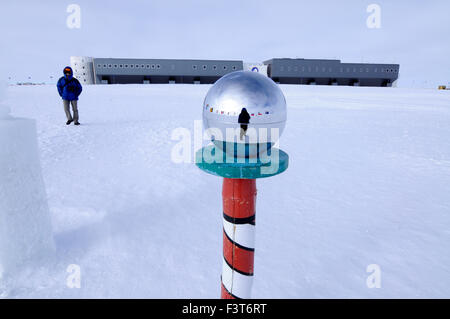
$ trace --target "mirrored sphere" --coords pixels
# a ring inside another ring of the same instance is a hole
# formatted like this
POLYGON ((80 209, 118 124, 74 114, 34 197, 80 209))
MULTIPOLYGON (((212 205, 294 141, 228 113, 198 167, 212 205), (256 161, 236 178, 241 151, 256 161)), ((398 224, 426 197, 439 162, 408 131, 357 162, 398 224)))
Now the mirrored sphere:
POLYGON ((244 144, 246 148, 246 153, 236 155, 240 157, 245 156, 253 157, 268 150, 278 139, 284 129, 287 115, 286 102, 283 92, 275 82, 268 77, 256 72, 244 71, 237 71, 228 74, 219 79, 208 91, 203 104, 203 121, 205 129, 210 133, 211 138, 216 145, 235 155, 236 144, 244 144))

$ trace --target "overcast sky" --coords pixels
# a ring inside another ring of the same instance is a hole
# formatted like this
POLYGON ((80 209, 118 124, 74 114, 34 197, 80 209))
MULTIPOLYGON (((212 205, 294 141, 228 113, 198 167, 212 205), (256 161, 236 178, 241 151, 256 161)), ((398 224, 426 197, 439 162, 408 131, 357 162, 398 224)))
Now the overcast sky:
POLYGON ((69 63, 70 55, 81 55, 97 57, 176 58, 203 59, 235 59, 247 62, 260 62, 274 57, 335 58, 348 62, 400 63, 400 86, 422 86, 433 87, 440 83, 450 84, 450 0, 420 0, 373 1, 355 0, 337 1, 333 0, 295 1, 247 0, 177 0, 129 0, 125 1, 75 0, 34 1, 0 0, 0 14, 2 78, 12 77, 12 81, 26 81, 29 75, 35 81, 48 81, 50 76, 58 77, 62 75, 62 68, 69 63), (66 12, 68 5, 74 3, 81 7, 81 28, 69 29, 65 21, 70 14, 66 12), (368 28, 366 22, 369 15, 367 6, 374 3, 381 7, 381 28, 368 28))

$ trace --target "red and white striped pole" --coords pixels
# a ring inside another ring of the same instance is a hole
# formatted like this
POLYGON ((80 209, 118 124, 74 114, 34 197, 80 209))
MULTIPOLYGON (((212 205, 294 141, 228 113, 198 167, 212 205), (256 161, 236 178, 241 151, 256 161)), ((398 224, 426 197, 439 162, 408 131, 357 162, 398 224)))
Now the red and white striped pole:
POLYGON ((222 191, 223 203, 223 266, 221 280, 221 299, 250 298, 253 278, 254 268, 255 228, 255 208, 257 191, 255 179, 242 179, 224 178, 222 191))
POLYGON ((208 174, 223 177, 223 264, 221 280, 221 298, 250 298, 254 273, 255 227, 256 179, 274 176, 284 172, 288 167, 289 157, 284 151, 273 147, 285 126, 287 115, 286 100, 279 86, 268 77, 254 72, 236 71, 223 76, 210 88, 203 102, 203 122, 213 143, 203 147, 196 152, 196 165, 208 174), (244 136, 240 134, 230 136, 229 132, 242 132, 243 125, 249 126, 244 136), (245 115, 244 109, 250 114, 249 120, 245 115))

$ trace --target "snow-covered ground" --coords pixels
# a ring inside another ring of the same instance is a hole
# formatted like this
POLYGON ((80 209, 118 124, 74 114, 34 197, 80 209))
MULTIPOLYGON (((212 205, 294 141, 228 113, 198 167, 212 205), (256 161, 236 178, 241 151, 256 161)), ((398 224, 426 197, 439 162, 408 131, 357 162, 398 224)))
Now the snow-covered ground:
MULTIPOLYGON (((288 105, 288 122, 280 145, 290 156, 290 167, 282 175, 258 181, 255 271, 253 298, 382 298, 450 297, 450 91, 349 87, 298 86, 283 85, 288 105), (378 264, 381 271, 381 288, 367 288, 367 265, 378 264)), ((216 298, 220 296, 220 277, 222 261, 222 224, 221 179, 204 173, 192 163, 176 164, 171 161, 171 150, 177 142, 170 139, 172 131, 180 126, 193 130, 194 120, 201 120, 201 105, 210 85, 112 85, 108 86, 85 86, 79 104, 81 127, 66 126, 62 104, 54 86, 10 87, 8 101, 14 116, 36 118, 42 168, 51 212, 56 249, 55 257, 43 263, 26 265, 16 276, 4 278, 0 283, 0 295, 4 297, 123 298, 216 298), (81 289, 68 288, 66 283, 70 263, 81 266, 81 289)))

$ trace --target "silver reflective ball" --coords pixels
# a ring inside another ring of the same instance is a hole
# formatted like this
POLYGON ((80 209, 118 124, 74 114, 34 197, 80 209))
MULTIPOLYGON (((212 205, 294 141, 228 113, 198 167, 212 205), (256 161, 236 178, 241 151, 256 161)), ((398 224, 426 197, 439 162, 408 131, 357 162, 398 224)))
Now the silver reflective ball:
MULTIPOLYGON (((237 71, 228 74, 219 79, 208 91, 203 104, 203 121, 205 128, 209 132, 214 143, 218 146, 226 149, 227 153, 233 153, 236 157, 236 153, 232 146, 238 144, 243 144, 247 146, 246 157, 253 157, 267 151, 278 139, 285 127, 287 115, 286 100, 279 86, 268 77, 256 72, 244 71, 237 71), (250 119, 246 124, 246 118, 250 119)), ((241 153, 238 157, 243 157, 241 153)))

